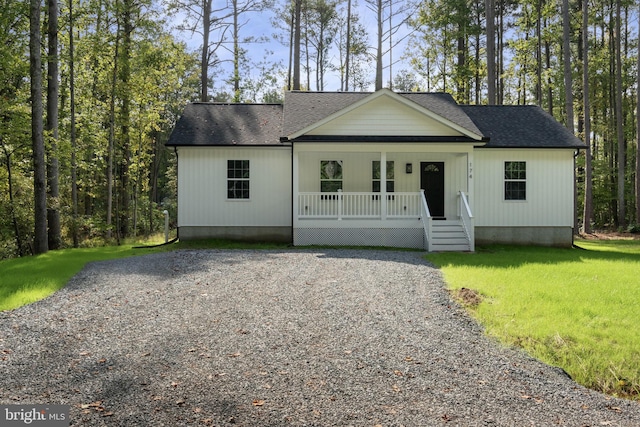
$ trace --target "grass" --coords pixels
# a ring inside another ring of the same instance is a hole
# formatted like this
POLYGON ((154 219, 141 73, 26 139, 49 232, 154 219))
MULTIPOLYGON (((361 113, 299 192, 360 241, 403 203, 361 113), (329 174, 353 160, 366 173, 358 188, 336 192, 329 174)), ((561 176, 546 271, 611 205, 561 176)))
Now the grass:
POLYGON ((426 257, 442 269, 447 284, 454 293, 462 288, 470 289, 480 296, 481 303, 467 307, 485 327, 487 333, 506 344, 521 347, 533 356, 549 364, 562 367, 578 382, 590 388, 614 395, 640 400, 640 329, 637 324, 640 313, 640 241, 585 241, 576 242, 581 249, 493 246, 477 250, 475 254, 453 253, 431 254, 426 257))

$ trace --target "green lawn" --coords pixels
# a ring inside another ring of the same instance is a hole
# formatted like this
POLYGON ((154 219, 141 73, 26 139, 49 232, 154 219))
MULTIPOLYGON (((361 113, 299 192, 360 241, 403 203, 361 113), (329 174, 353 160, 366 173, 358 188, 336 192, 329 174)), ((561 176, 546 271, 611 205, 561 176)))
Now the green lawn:
POLYGON ((493 246, 478 249, 475 254, 455 253, 429 254, 427 258, 442 269, 447 285, 454 291, 464 288, 476 291, 483 298, 479 305, 468 308, 485 327, 488 334, 507 344, 522 347, 533 356, 550 364, 564 368, 576 381, 588 387, 615 395, 640 399, 640 263, 640 241, 621 240, 611 241, 580 241, 576 242, 581 249, 557 249, 533 247, 493 246))

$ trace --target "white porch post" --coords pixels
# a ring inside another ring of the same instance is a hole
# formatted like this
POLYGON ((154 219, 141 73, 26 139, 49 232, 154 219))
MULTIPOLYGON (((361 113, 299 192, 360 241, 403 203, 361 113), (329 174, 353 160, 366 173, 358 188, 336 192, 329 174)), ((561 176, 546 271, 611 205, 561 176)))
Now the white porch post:
POLYGON ((472 211, 474 218, 471 218, 470 225, 469 235, 470 243, 470 251, 474 253, 475 249, 475 210, 473 201, 475 200, 474 191, 474 150, 472 146, 468 154, 467 196, 468 202, 472 211))
POLYGON ((299 217, 299 156, 295 149, 295 144, 292 147, 292 229, 293 241, 294 245, 296 244, 295 239, 295 231, 298 225, 299 217))
POLYGON ((387 176, 387 168, 386 164, 387 154, 385 150, 380 153, 380 186, 381 214, 381 219, 386 221, 387 217, 387 182, 386 184, 387 176))
POLYGON ((474 153, 472 148, 471 150, 467 155, 468 162, 467 167, 467 193, 469 194, 469 198, 473 196, 473 175, 474 171, 473 169, 474 157, 473 155, 474 153))

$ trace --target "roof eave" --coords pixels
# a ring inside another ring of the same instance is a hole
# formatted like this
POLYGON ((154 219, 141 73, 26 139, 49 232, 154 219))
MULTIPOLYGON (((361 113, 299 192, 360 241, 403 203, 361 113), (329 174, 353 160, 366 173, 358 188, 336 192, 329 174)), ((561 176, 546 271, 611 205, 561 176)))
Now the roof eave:
POLYGON ((194 148, 203 147, 225 147, 223 148, 238 147, 252 148, 259 147, 281 147, 286 146, 291 144, 287 141, 281 141, 282 142, 276 143, 262 143, 250 144, 246 143, 240 144, 217 144, 213 143, 209 144, 189 144, 185 143, 177 144, 170 144, 168 143, 164 146, 171 147, 190 147, 194 148))
POLYGON ((540 145, 535 146, 527 145, 492 145, 488 144, 481 147, 481 148, 492 149, 563 149, 580 150, 588 148, 585 146, 551 145, 546 146, 540 145))
POLYGON ((292 142, 317 142, 340 143, 461 143, 472 144, 475 146, 482 146, 488 142, 488 138, 484 138, 479 140, 465 136, 395 136, 381 135, 377 136, 369 135, 302 135, 294 138, 288 137, 283 137, 280 139, 292 142))

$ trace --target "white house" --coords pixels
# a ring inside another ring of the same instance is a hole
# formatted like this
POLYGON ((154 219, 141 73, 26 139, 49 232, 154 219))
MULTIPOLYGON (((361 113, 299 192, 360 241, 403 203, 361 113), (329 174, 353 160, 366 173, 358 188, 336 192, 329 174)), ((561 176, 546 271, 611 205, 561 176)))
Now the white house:
POLYGON ((235 104, 195 103, 187 106, 166 145, 175 149, 178 157, 178 229, 180 239, 216 238, 285 241, 298 245, 357 245, 423 248, 427 250, 473 250, 477 243, 507 243, 564 246, 572 245, 574 217, 574 160, 577 150, 585 148, 582 142, 538 106, 460 106, 446 93, 397 93, 384 89, 374 93, 286 92, 284 104, 235 104))

